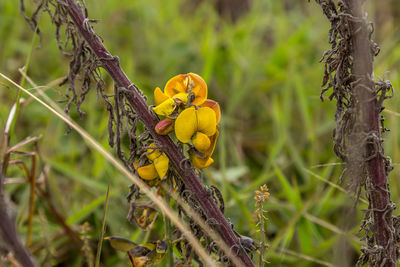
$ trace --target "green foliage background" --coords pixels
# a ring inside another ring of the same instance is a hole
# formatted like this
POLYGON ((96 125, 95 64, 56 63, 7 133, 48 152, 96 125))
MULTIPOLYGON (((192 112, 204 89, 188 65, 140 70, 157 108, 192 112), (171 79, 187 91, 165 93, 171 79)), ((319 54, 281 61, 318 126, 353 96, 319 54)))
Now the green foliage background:
MULTIPOLYGON (((317 176, 336 184, 343 169, 333 152, 334 102, 321 102, 319 97, 324 65, 318 62, 324 50, 328 49, 327 38, 329 25, 318 5, 312 2, 292 0, 281 1, 255 0, 234 23, 225 9, 216 9, 219 1, 159 0, 100 0, 86 0, 90 18, 100 19, 95 28, 109 50, 120 58, 121 65, 132 81, 148 95, 151 104, 153 89, 157 86, 163 87, 169 78, 180 73, 195 72, 204 77, 209 87, 209 96, 219 102, 222 108, 222 131, 215 157, 216 161, 205 173, 205 183, 219 186, 226 202, 226 213, 240 233, 259 239, 254 217, 254 190, 265 183, 270 187, 271 197, 264 207, 268 210, 266 230, 270 246, 266 255, 272 266, 319 266, 318 259, 326 266, 353 266, 361 247, 356 236, 365 203, 358 204, 356 215, 350 213, 353 202, 347 195, 321 180, 317 176)), ((90 223, 94 252, 101 223, 107 182, 111 182, 111 191, 106 234, 126 237, 138 242, 162 238, 162 217, 160 216, 153 230, 146 233, 126 221, 128 206, 126 199, 129 183, 97 153, 89 149, 75 132, 68 133, 65 124, 36 103, 32 102, 21 110, 11 141, 12 145, 29 136, 44 135, 40 142, 41 166, 50 166, 48 179, 54 203, 69 225, 77 229, 85 222, 90 223)), ((41 48, 36 37, 32 48, 33 33, 20 14, 17 0, 2 0, 0 4, 0 71, 17 81, 21 79, 17 69, 24 65, 28 55, 32 51, 28 74, 38 85, 44 85, 67 74, 69 59, 59 54, 54 35, 55 29, 47 15, 40 15, 40 26, 43 36, 41 48)), ((400 61, 399 2, 386 0, 380 2, 368 1, 369 18, 375 22, 376 38, 382 50, 375 62, 375 74, 377 78, 390 79, 396 90, 400 85, 398 68, 400 61)), ((35 256, 43 266, 84 266, 84 258, 69 242, 42 199, 37 199, 37 214, 34 220, 34 245, 47 244, 35 251, 35 256)), ((396 182, 400 174, 400 151, 399 96, 386 102, 386 126, 392 130, 385 134, 385 151, 393 160, 395 168, 390 175, 393 202, 400 203, 400 183, 396 182)), ((97 140, 108 148, 107 121, 108 117, 102 100, 93 89, 82 108, 87 114, 81 120, 74 109, 70 115, 97 140)), ((23 237, 26 233, 29 185, 7 185, 7 192, 18 205, 17 223, 23 237)), ((0 125, 2 130, 16 95, 16 89, 0 84, 0 125)), ((101 262, 106 266, 127 266, 128 258, 104 243, 101 262)), ((47 92, 55 101, 64 100, 65 86, 51 88, 47 92)), ((22 177, 22 173, 15 167, 9 171, 9 177, 22 177)), ((111 79, 105 75, 109 94, 113 93, 111 79)), ((28 14, 32 13, 34 1, 26 1, 28 14)))

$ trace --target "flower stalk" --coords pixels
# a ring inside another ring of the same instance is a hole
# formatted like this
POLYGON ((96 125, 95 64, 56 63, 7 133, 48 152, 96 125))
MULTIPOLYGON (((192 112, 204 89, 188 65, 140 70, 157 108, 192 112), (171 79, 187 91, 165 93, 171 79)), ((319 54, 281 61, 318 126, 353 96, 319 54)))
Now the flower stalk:
POLYGON ((117 86, 126 89, 126 97, 130 104, 135 110, 139 118, 155 140, 162 146, 170 161, 172 168, 180 175, 182 180, 185 185, 193 194, 207 218, 214 218, 218 223, 216 230, 228 246, 232 248, 232 252, 239 258, 243 266, 254 266, 252 262, 241 246, 230 225, 227 221, 217 205, 208 195, 199 178, 194 169, 189 165, 190 163, 183 153, 181 153, 175 143, 167 135, 158 135, 155 129, 159 119, 152 113, 151 113, 147 104, 139 89, 130 81, 119 65, 118 58, 112 56, 104 46, 90 25, 89 20, 84 17, 80 8, 75 4, 73 0, 58 0, 67 10, 71 18, 93 52, 102 63, 103 68, 107 71, 114 81, 117 86))

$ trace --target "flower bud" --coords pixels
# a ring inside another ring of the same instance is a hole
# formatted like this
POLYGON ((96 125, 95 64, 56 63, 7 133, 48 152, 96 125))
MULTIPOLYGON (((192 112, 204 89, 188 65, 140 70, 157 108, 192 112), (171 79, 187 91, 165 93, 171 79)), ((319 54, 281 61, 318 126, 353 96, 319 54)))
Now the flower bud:
POLYGON ((160 135, 167 135, 171 132, 173 131, 174 127, 174 120, 173 120, 169 118, 164 118, 163 120, 159 121, 155 127, 156 132, 160 135))

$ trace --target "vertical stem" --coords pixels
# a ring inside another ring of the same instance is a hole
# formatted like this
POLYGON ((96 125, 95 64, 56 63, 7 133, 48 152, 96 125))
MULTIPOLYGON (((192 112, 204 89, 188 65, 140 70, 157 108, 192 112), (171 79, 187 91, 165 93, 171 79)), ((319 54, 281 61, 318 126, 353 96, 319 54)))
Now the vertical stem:
MULTIPOLYGON (((366 189, 369 196, 370 205, 372 209, 374 221, 372 229, 375 243, 382 252, 382 260, 379 264, 384 263, 381 266, 391 267, 396 265, 396 250, 392 216, 392 205, 384 162, 383 153, 379 153, 376 148, 370 144, 366 144, 366 155, 372 155, 376 152, 376 156, 366 162, 367 166, 367 180, 370 184, 366 189)), ((350 23, 352 37, 353 55, 353 64, 352 73, 356 80, 360 79, 354 88, 355 94, 361 106, 361 121, 365 128, 363 130, 367 133, 374 133, 379 143, 378 145, 381 149, 381 136, 379 123, 380 121, 380 108, 377 103, 377 98, 373 73, 373 56, 371 48, 371 42, 367 25, 364 20, 352 20, 350 23)), ((351 15, 356 18, 363 18, 362 5, 363 1, 357 0, 343 0, 349 8, 351 15)))
POLYGON ((26 246, 29 248, 31 246, 32 240, 33 220, 34 215, 35 211, 35 199, 36 179, 36 155, 34 152, 32 155, 32 162, 31 171, 29 175, 30 194, 29 197, 29 207, 28 228, 26 246))
MULTIPOLYGON (((4 174, 4 165, 3 158, 0 158, 0 219, 0 237, 5 245, 7 249, 13 252, 14 256, 21 265, 25 267, 35 267, 36 265, 30 254, 27 249, 21 242, 16 230, 15 222, 11 218, 9 212, 10 207, 8 206, 4 190, 4 185, 3 183, 5 175, 4 174)), ((7 158, 4 159, 8 160, 7 158)))
POLYGON ((264 219, 264 215, 263 204, 264 203, 260 202, 258 210, 258 214, 260 222, 260 241, 261 245, 260 249, 259 266, 262 267, 265 265, 264 262, 264 253, 266 248, 265 245, 265 238, 264 219))
MULTIPOLYGON (((166 217, 168 216, 164 216, 164 223, 165 229, 166 241, 168 245, 167 250, 167 266, 169 267, 173 267, 174 265, 173 252, 172 245, 173 247, 172 240, 172 226, 170 220, 166 217)), ((171 204, 171 202, 169 194, 163 190, 165 194, 164 195, 165 200, 170 206, 171 204)), ((166 185, 165 186, 169 187, 169 184, 167 179, 165 182, 166 185)))

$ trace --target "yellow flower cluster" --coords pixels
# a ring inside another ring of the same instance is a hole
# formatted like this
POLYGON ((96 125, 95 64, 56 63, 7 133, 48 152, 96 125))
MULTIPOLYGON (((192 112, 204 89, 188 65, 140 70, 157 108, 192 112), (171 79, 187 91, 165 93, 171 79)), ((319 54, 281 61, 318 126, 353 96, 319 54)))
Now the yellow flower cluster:
POLYGON ((260 205, 258 204, 265 202, 270 196, 269 190, 266 184, 265 184, 260 187, 260 190, 256 190, 254 199, 256 200, 256 205, 260 205))
MULTIPOLYGON (((206 168, 215 161, 211 157, 214 151, 219 132, 218 131, 218 126, 221 116, 219 104, 215 101, 207 98, 207 84, 199 75, 192 73, 176 75, 168 81, 163 91, 158 86, 154 92, 154 98, 156 106, 153 109, 157 115, 164 117, 155 127, 156 132, 161 135, 167 135, 172 132, 175 132, 176 137, 180 142, 192 144, 195 149, 190 155, 190 159, 193 165, 200 169, 206 168)), ((158 150, 153 149, 152 153, 147 154, 148 159, 153 163, 136 169, 143 179, 150 180, 154 179, 158 177, 163 178, 167 171, 169 161, 167 156, 158 150)))

